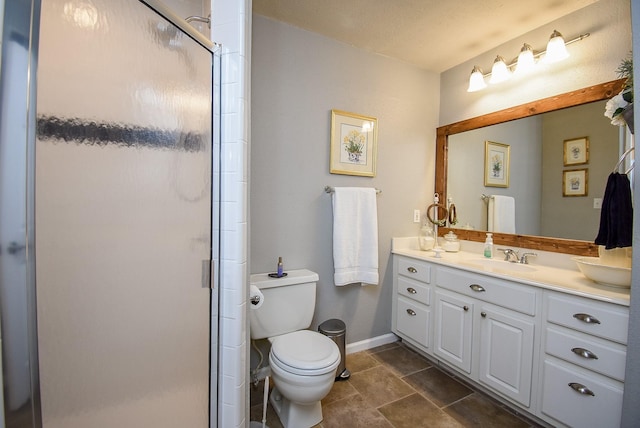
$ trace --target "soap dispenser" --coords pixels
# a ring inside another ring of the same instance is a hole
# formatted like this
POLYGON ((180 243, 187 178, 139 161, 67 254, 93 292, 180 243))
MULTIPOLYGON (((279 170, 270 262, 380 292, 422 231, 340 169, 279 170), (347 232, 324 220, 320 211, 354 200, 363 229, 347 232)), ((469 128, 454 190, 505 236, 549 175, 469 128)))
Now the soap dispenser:
POLYGON ((284 276, 283 268, 283 264, 282 257, 280 257, 278 258, 277 269, 277 274, 276 274, 278 278, 284 276))
POLYGON ((487 233, 485 242, 484 247, 484 257, 488 258, 492 258, 493 254, 493 244, 492 233, 487 233))

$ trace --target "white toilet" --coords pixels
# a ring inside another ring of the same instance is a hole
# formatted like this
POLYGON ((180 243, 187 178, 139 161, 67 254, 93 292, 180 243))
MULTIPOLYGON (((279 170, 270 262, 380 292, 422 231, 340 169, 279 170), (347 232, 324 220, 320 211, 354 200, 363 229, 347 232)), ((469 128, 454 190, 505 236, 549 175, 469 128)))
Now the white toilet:
POLYGON ((250 310, 250 330, 252 339, 268 338, 271 343, 269 358, 271 373, 275 386, 270 398, 271 403, 285 428, 305 428, 314 426, 322 421, 321 401, 329 392, 333 385, 340 360, 340 350, 334 341, 320 333, 306 329, 310 326, 314 314, 316 283, 319 279, 318 274, 308 270, 287 271, 287 276, 279 278, 270 278, 267 273, 251 275, 251 285, 256 286, 264 296, 262 305, 256 309, 250 310))

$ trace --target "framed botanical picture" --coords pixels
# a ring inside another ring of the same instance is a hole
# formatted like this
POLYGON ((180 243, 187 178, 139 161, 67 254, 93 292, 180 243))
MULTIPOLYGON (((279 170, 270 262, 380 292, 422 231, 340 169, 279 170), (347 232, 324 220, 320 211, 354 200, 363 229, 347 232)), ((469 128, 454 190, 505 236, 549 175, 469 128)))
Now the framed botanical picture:
POLYGON ((578 169, 576 170, 567 170, 563 171, 563 197, 576 196, 587 196, 588 192, 588 169, 578 169))
POLYGON ((485 141, 485 154, 484 181, 484 185, 488 187, 509 187, 510 160, 510 146, 508 145, 489 141, 485 141))
POLYGON ((564 140, 563 158, 564 162, 563 161, 564 166, 580 165, 589 163, 589 141, 588 137, 581 137, 579 138, 564 140))
POLYGON ((330 174, 339 174, 374 177, 376 173, 377 134, 378 123, 376 118, 332 109, 331 124, 330 174))

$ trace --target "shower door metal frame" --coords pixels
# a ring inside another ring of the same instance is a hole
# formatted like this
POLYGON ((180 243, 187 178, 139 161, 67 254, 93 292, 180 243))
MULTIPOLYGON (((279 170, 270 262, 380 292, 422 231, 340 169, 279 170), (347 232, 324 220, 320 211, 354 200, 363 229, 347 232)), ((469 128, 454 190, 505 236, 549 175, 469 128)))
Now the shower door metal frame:
MULTIPOLYGON (((27 309, 26 319, 28 335, 30 387, 30 427, 42 427, 38 364, 37 322, 36 317, 36 284, 35 271, 34 222, 34 190, 36 115, 35 107, 36 95, 36 78, 41 4, 40 0, 4 1, 2 49, 3 59, 10 43, 19 45, 23 49, 28 61, 25 70, 20 70, 21 81, 12 80, 11 85, 18 85, 20 89, 24 89, 24 96, 19 99, 5 99, 5 94, 0 94, 0 109, 22 109, 26 117, 26 127, 22 130, 19 124, 8 123, 1 125, 11 127, 12 131, 20 134, 20 138, 10 143, 23 145, 25 152, 24 175, 14 178, 14 183, 25 184, 22 188, 25 205, 25 227, 24 242, 20 242, 12 252, 5 248, 0 248, 0 257, 13 256, 23 256, 25 260, 27 309)), ((7 64, 3 63, 0 75, 3 88, 10 83, 6 81, 6 70, 7 64)), ((9 144, 6 140, 0 144, 9 144)))
POLYGON ((205 37, 192 26, 184 19, 178 16, 169 8, 161 2, 157 0, 139 0, 140 2, 145 4, 176 26, 204 47, 213 53, 219 46, 218 44, 205 37))

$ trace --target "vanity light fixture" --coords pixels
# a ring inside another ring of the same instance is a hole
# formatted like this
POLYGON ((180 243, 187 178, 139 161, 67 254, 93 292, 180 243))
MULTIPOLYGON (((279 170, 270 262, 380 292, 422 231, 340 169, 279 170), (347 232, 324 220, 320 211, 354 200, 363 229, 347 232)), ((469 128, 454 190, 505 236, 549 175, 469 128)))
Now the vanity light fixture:
POLYGON ((469 86, 466 92, 474 92, 479 91, 487 87, 485 78, 490 76, 489 84, 502 82, 510 78, 514 69, 514 74, 523 74, 534 69, 537 60, 542 57, 545 63, 551 63, 566 59, 569 55, 567 51, 566 46, 590 36, 590 33, 583 34, 567 42, 564 41, 562 34, 555 29, 550 37, 546 50, 541 52, 535 53, 530 45, 525 42, 518 57, 507 65, 502 56, 498 55, 494 61, 491 73, 483 74, 480 67, 474 65, 469 81, 469 86))
POLYGON ((515 74, 521 74, 526 73, 532 71, 535 65, 535 59, 532 47, 528 44, 524 43, 517 60, 517 62, 515 70, 515 74))
POLYGON ((569 55, 566 48, 565 42, 561 33, 556 30, 554 30, 547 45, 546 54, 543 60, 547 63, 552 63, 560 61, 566 59, 569 55))
POLYGON ((475 92, 483 89, 487 87, 482 70, 478 66, 474 66, 470 78, 469 83, 468 92, 475 92))
POLYGON ((506 62, 502 56, 498 55, 494 61, 491 74, 490 83, 493 84, 499 83, 508 80, 511 76, 511 72, 507 66, 506 62))

